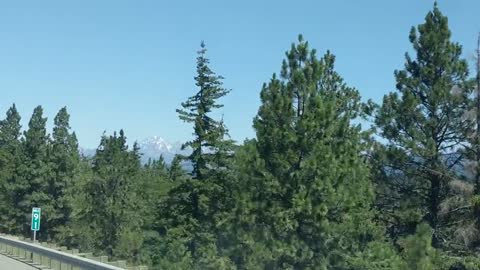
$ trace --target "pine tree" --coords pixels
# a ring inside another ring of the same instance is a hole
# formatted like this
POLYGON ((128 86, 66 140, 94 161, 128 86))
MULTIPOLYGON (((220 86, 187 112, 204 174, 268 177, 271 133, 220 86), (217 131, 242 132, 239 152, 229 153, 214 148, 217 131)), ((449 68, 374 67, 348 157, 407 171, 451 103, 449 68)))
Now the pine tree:
POLYGON ((49 154, 53 175, 49 180, 49 184, 48 191, 53 200, 54 208, 52 213, 50 213, 50 220, 49 225, 52 230, 62 230, 70 220, 72 209, 72 205, 71 197, 77 169, 80 157, 79 156, 78 143, 75 133, 70 131, 69 119, 70 117, 65 106, 57 114, 54 120, 54 125, 52 137, 52 143, 51 150, 49 154))
POLYGON ((94 178, 94 174, 92 169, 93 165, 93 157, 81 157, 77 165, 74 181, 75 182, 67 191, 67 195, 71 195, 69 199, 71 206, 70 220, 65 227, 59 229, 55 237, 55 241, 60 244, 69 248, 76 248, 82 250, 95 251, 96 245, 98 240, 93 233, 87 218, 87 214, 91 209, 90 197, 85 194, 88 189, 91 182, 94 178))
POLYGON ((46 126, 47 118, 43 118, 43 107, 37 106, 34 111, 28 125, 28 129, 24 133, 24 137, 21 142, 21 163, 18 169, 18 174, 12 191, 16 197, 13 204, 17 213, 13 219, 18 228, 17 232, 20 232, 27 236, 30 236, 30 221, 29 219, 32 207, 38 207, 42 208, 42 228, 39 234, 39 239, 47 239, 51 232, 51 227, 49 227, 49 222, 54 208, 51 196, 48 192, 49 182, 51 175, 51 170, 48 160, 49 136, 46 130, 46 126))
POLYGON ((155 213, 161 200, 166 196, 173 185, 172 181, 170 181, 167 166, 162 156, 157 160, 149 161, 141 170, 139 178, 139 182, 136 186, 136 192, 142 200, 142 206, 144 225, 144 229, 149 231, 153 229, 153 224, 157 217, 152 213, 155 213))
POLYGON ((468 108, 468 94, 471 90, 468 80, 468 64, 461 56, 462 49, 459 44, 450 41, 451 33, 448 27, 448 19, 443 15, 435 4, 433 10, 427 14, 424 23, 411 30, 409 38, 416 53, 416 58, 412 58, 407 52, 405 69, 395 72, 398 92, 386 95, 376 118, 376 123, 382 137, 389 141, 385 147, 380 147, 378 154, 381 160, 377 168, 383 172, 379 184, 383 189, 380 196, 380 203, 385 213, 393 213, 384 216, 393 239, 413 232, 417 224, 424 220, 433 228, 433 245, 437 247, 446 242, 450 234, 445 231, 450 217, 447 213, 442 215, 441 207, 449 192, 449 185, 457 165, 462 163, 463 155, 458 153, 455 147, 466 140, 464 135, 469 123, 463 116, 468 108))
POLYGON ((0 122, 0 212, 3 213, 0 218, 0 231, 8 233, 18 233, 19 231, 15 230, 16 226, 15 221, 15 214, 17 211, 15 203, 18 201, 18 194, 14 191, 17 189, 16 184, 17 169, 19 165, 20 151, 20 145, 21 127, 20 122, 21 118, 16 108, 15 104, 13 104, 6 113, 6 118, 0 122))
POLYGON ((328 52, 318 60, 315 50, 310 50, 307 42, 300 35, 298 43, 293 45, 283 63, 280 79, 274 74, 270 82, 264 85, 261 92, 261 105, 254 121, 257 139, 246 143, 237 154, 236 168, 238 168, 239 186, 234 220, 230 222, 236 245, 231 251, 230 256, 240 269, 351 269, 355 257, 367 251, 372 240, 381 238, 381 232, 372 221, 373 215, 370 208, 373 198, 373 190, 369 178, 369 167, 361 156, 365 148, 361 128, 350 123, 361 114, 362 105, 357 91, 346 85, 334 69, 334 56, 328 52))
POLYGON ((137 205, 140 198, 136 198, 135 187, 140 167, 140 157, 136 145, 129 152, 123 129, 117 134, 108 137, 104 135, 98 148, 93 163, 93 178, 89 180, 83 191, 85 207, 83 211, 79 214, 78 218, 88 223, 83 225, 89 228, 94 240, 94 248, 99 251, 105 252, 107 255, 121 257, 125 256, 132 260, 136 260, 138 249, 141 243, 135 241, 128 245, 128 239, 132 239, 132 233, 136 234, 136 240, 141 240, 141 234, 139 230, 141 223, 137 205))
POLYGON ((159 244, 162 240, 159 233, 155 230, 156 226, 155 225, 157 218, 155 214, 158 210, 158 206, 168 193, 175 183, 170 180, 167 166, 162 156, 157 160, 150 160, 141 170, 139 178, 139 183, 136 187, 136 193, 139 198, 141 198, 141 208, 136 210, 142 212, 142 216, 143 243, 141 248, 142 252, 141 260, 146 263, 151 265, 153 261, 158 261, 157 257, 159 257, 159 244))
POLYGON ((428 224, 422 223, 417 227, 416 235, 412 235, 406 238, 404 242, 404 248, 403 252, 407 265, 406 269, 417 270, 427 270, 448 269, 441 259, 438 253, 432 246, 432 230, 428 224))

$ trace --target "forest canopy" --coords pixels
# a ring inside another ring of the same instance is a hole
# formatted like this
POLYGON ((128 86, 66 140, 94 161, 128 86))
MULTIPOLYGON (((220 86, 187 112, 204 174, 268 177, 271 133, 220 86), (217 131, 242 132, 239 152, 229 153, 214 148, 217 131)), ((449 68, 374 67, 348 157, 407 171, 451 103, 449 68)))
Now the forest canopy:
POLYGON ((189 150, 187 155, 177 155, 169 165, 161 156, 143 165, 138 144, 127 145, 127 136, 123 130, 102 136, 93 158, 81 156, 76 135, 70 126, 70 117, 67 107, 61 108, 53 120, 53 130, 49 133, 42 106, 35 107, 26 128, 21 127, 21 117, 14 103, 8 110, 0 126, 0 233, 29 237, 31 207, 42 207, 42 229, 38 235, 39 239, 138 264, 146 264, 152 269, 335 269, 342 270, 419 269, 480 269, 480 132, 480 58, 473 72, 462 52, 462 46, 453 41, 447 18, 435 3, 422 22, 405 35, 411 43, 411 51, 404 56, 402 69, 393 71, 397 90, 385 95, 380 104, 362 99, 360 91, 346 83, 335 67, 335 56, 331 51, 317 52, 301 34, 286 53, 277 73, 268 78, 260 89, 260 106, 253 120, 254 138, 237 143, 229 137, 228 125, 216 112, 223 107, 222 100, 231 90, 224 86, 224 78, 212 69, 206 46, 202 41, 198 53, 192 94, 177 109, 179 120, 192 127, 193 137, 181 147, 189 150), (185 170, 184 163, 190 163, 192 170, 185 170))

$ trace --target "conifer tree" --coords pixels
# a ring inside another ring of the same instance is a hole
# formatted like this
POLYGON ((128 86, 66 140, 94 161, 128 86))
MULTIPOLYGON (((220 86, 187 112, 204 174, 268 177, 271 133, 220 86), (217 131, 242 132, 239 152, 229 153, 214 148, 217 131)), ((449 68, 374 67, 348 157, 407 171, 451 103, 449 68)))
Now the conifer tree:
POLYGON ((85 220, 94 240, 94 248, 105 253, 110 256, 130 256, 129 259, 136 260, 132 257, 141 244, 133 241, 129 247, 126 241, 132 238, 131 233, 136 233, 136 240, 141 240, 141 233, 138 235, 141 224, 135 192, 136 178, 140 168, 140 157, 136 145, 129 151, 123 129, 112 136, 103 136, 93 161, 93 178, 87 183, 83 192, 85 208, 79 215, 79 219, 85 220))
POLYGON ((435 2, 434 9, 427 14, 424 23, 411 30, 409 38, 417 55, 413 58, 407 53, 405 68, 395 72, 397 92, 386 95, 376 118, 376 123, 382 137, 388 140, 388 145, 378 151, 382 161, 377 168, 382 171, 383 177, 378 183, 383 189, 379 198, 383 212, 388 213, 385 217, 391 236, 396 238, 413 232, 417 224, 424 220, 433 228, 433 245, 437 247, 446 242, 449 234, 445 232, 450 217, 441 215, 441 206, 448 195, 454 167, 462 162, 463 155, 456 152, 455 146, 465 141, 465 131, 470 123, 463 118, 468 107, 468 93, 472 90, 468 82, 468 66, 466 61, 461 58, 462 47, 450 40, 451 34, 448 25, 448 19, 440 11, 435 2))
POLYGON ((239 150, 237 162, 240 188, 237 197, 237 206, 235 210, 235 220, 231 222, 237 247, 231 250, 231 257, 241 269, 352 269, 352 258, 368 250, 370 241, 381 238, 381 232, 372 221, 373 216, 370 207, 373 200, 372 186, 369 179, 369 168, 360 155, 365 150, 360 127, 351 123, 361 112, 362 105, 357 91, 346 85, 334 69, 334 56, 328 52, 318 60, 315 50, 310 50, 308 44, 300 35, 298 43, 292 45, 283 64, 280 79, 274 74, 270 82, 264 85, 261 92, 261 105, 254 121, 257 139, 246 144, 243 150, 239 150))
POLYGON ((192 175, 197 179, 201 180, 207 178, 214 169, 224 167, 223 161, 227 159, 232 147, 231 142, 225 138, 229 134, 223 122, 212 118, 211 114, 213 110, 223 107, 223 105, 218 103, 219 99, 228 94, 229 90, 223 88, 222 83, 223 77, 215 74, 209 67, 209 60, 206 56, 206 47, 204 42, 202 42, 197 59, 197 75, 195 79, 198 92, 186 101, 182 103, 182 109, 178 109, 177 111, 181 120, 194 125, 194 139, 184 144, 181 149, 192 148, 192 153, 186 159, 192 163, 193 167, 192 175))
MULTIPOLYGON (((194 139, 184 144, 182 148, 188 148, 192 150, 191 154, 183 158, 191 163, 193 167, 191 177, 183 180, 170 191, 169 195, 161 207, 159 229, 164 234, 165 254, 172 248, 184 250, 192 260, 188 261, 199 269, 225 269, 231 267, 229 260, 220 254, 218 247, 220 243, 218 227, 219 217, 225 212, 231 209, 233 201, 229 196, 230 175, 229 162, 232 156, 233 142, 227 138, 228 132, 222 120, 215 120, 211 115, 214 110, 222 107, 218 100, 230 91, 222 87, 222 77, 217 75, 210 69, 205 46, 203 41, 197 59, 197 73, 195 79, 198 90, 195 95, 187 99, 177 111, 181 120, 194 125, 194 139)), ((175 256, 165 255, 158 263, 169 268, 184 267, 186 262, 177 260, 175 256)), ((173 162, 173 166, 180 165, 173 162)))
POLYGON ((161 241, 160 234, 155 230, 157 217, 154 213, 158 210, 158 206, 168 193, 169 191, 175 183, 170 180, 167 166, 162 156, 157 160, 150 160, 142 169, 138 178, 138 183, 136 186, 136 193, 138 198, 141 198, 141 209, 136 210, 142 212, 142 222, 143 238, 141 260, 146 263, 151 264, 160 255, 158 246, 161 241))
POLYGON ((21 143, 22 153, 20 166, 18 168, 18 174, 15 180, 15 185, 12 191, 16 196, 14 204, 18 214, 14 217, 14 221, 24 235, 30 236, 30 222, 29 218, 32 207, 38 207, 42 208, 42 230, 39 236, 40 239, 46 239, 50 235, 51 227, 49 227, 49 222, 54 208, 51 196, 48 192, 49 182, 51 175, 51 170, 48 160, 49 134, 47 134, 46 127, 47 118, 43 118, 43 108, 37 105, 28 124, 28 128, 24 133, 24 137, 21 143))
POLYGON ((182 167, 181 160, 183 159, 178 155, 176 155, 173 159, 168 169, 168 171, 169 179, 174 182, 180 181, 186 173, 182 167))
POLYGON ((49 154, 49 159, 51 163, 52 172, 52 176, 49 180, 49 185, 48 189, 49 193, 52 198, 54 206, 53 212, 49 214, 49 226, 53 229, 58 230, 63 228, 70 220, 72 209, 71 194, 80 157, 79 156, 78 143, 75 133, 70 131, 69 117, 70 117, 65 106, 56 114, 54 121, 54 126, 52 136, 52 143, 51 150, 49 154))
POLYGON ((165 197, 172 186, 173 183, 170 181, 167 167, 162 156, 157 160, 149 161, 142 169, 139 176, 138 183, 136 186, 136 193, 141 199, 143 213, 144 227, 147 231, 153 229, 153 224, 156 218, 154 214, 157 209, 160 202, 165 197))
POLYGON ((19 165, 20 151, 20 145, 21 127, 20 122, 21 118, 14 103, 8 110, 6 114, 6 118, 0 122, 0 212, 3 213, 0 218, 0 231, 8 233, 18 233, 19 231, 15 230, 16 226, 15 221, 16 221, 15 216, 17 211, 15 207, 20 195, 16 193, 18 183, 16 183, 17 169, 19 165))
POLYGON ((432 230, 428 224, 422 223, 417 227, 416 233, 406 238, 404 242, 404 248, 403 252, 407 266, 406 269, 417 270, 428 270, 447 269, 446 265, 442 261, 438 253, 432 246, 432 230))

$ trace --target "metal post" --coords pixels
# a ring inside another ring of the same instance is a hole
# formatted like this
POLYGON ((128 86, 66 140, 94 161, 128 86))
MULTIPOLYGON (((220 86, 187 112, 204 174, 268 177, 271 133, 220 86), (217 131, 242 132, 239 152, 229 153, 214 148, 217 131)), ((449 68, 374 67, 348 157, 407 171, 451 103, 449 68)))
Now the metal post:
POLYGON ((34 230, 33 233, 33 243, 37 242, 36 241, 36 230, 34 230))

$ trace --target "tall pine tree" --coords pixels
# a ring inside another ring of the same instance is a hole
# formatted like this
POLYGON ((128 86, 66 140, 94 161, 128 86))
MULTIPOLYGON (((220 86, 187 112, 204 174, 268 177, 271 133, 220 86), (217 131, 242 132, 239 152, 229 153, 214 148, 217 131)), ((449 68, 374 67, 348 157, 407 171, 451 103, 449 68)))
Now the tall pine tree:
POLYGON ((29 219, 32 207, 38 207, 42 208, 42 230, 39 236, 42 239, 48 239, 52 229, 49 225, 50 219, 54 211, 53 201, 48 191, 51 174, 51 169, 48 160, 49 134, 47 134, 46 127, 47 118, 43 117, 43 108, 37 105, 28 124, 28 128, 24 133, 24 137, 21 143, 21 163, 18 169, 18 174, 15 180, 15 186, 13 192, 17 195, 13 206, 17 209, 17 213, 14 218, 15 224, 21 229, 23 234, 30 236, 30 221, 29 219))
POLYGON ((391 235, 394 239, 413 232, 420 221, 426 221, 433 229, 433 245, 437 247, 447 242, 450 234, 446 231, 448 224, 452 222, 449 213, 442 213, 442 204, 449 195, 449 183, 453 177, 455 167, 462 162, 463 154, 458 153, 457 144, 465 142, 465 131, 470 123, 463 117, 468 107, 468 97, 471 87, 467 82, 468 76, 468 66, 466 61, 461 58, 462 49, 460 45, 451 41, 451 33, 448 26, 448 20, 435 4, 433 10, 428 13, 423 24, 411 29, 409 37, 416 54, 413 59, 407 52, 405 68, 395 73, 397 92, 386 95, 376 118, 376 123, 382 137, 388 141, 386 147, 379 147, 378 155, 381 159, 377 168, 382 172, 378 183, 381 188, 379 203, 386 214, 385 219, 391 235))
POLYGON ((53 230, 62 230, 65 226, 70 221, 72 209, 72 190, 80 157, 79 156, 78 143, 75 133, 70 131, 70 126, 69 122, 70 116, 64 106, 57 114, 54 119, 54 125, 50 150, 49 157, 51 164, 52 172, 52 176, 49 180, 49 185, 48 189, 49 193, 52 198, 54 206, 53 212, 49 213, 50 225, 53 230))
MULTIPOLYGON (((234 218, 229 229, 234 235, 235 246, 231 251, 230 256, 240 269, 353 269, 353 259, 368 250, 373 239, 381 239, 381 232, 372 221, 373 216, 370 207, 373 201, 373 190, 369 178, 369 167, 361 156, 365 148, 360 127, 351 123, 360 114, 362 106, 357 90, 347 86, 334 68, 335 57, 328 51, 320 60, 316 55, 316 51, 309 48, 308 43, 299 35, 298 44, 293 44, 284 61, 280 79, 274 74, 269 83, 264 85, 261 92, 261 105, 254 121, 257 139, 249 142, 240 150, 236 164, 238 169, 240 188, 238 192, 234 218)), ((389 247, 382 244, 382 248, 389 247)))
POLYGON ((0 212, 3 213, 0 218, 0 231, 8 233, 18 233, 20 232, 15 221, 17 221, 16 216, 18 211, 16 208, 19 198, 19 194, 15 193, 18 187, 16 181, 17 171, 20 160, 20 145, 21 127, 20 122, 21 118, 14 103, 8 110, 6 114, 6 118, 0 122, 0 212))
POLYGON ((82 221, 93 240, 93 248, 110 256, 128 258, 132 260, 138 260, 138 249, 141 244, 141 233, 139 229, 142 224, 138 207, 141 198, 137 198, 135 186, 140 168, 140 157, 136 146, 131 150, 129 150, 123 130, 111 136, 103 136, 93 161, 93 177, 86 184, 83 191, 84 200, 82 204, 84 208, 77 216, 78 220, 82 221), (134 241, 130 238, 135 234, 134 241), (131 241, 130 245, 126 241, 131 241))

